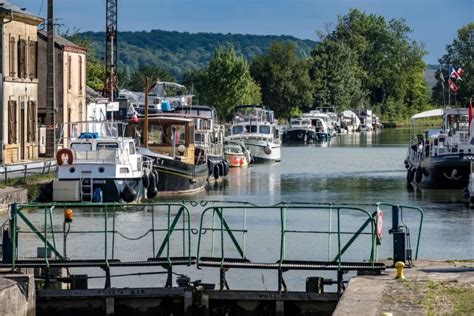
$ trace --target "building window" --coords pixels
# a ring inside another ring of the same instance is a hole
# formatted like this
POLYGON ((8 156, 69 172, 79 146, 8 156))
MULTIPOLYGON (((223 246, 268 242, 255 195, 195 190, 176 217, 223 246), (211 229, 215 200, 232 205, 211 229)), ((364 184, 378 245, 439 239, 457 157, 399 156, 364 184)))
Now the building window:
POLYGON ((13 100, 9 100, 11 101, 8 101, 8 116, 9 120, 8 125, 8 143, 11 144, 16 144, 17 142, 17 102, 13 100))
POLYGON ((68 86, 68 90, 71 90, 72 86, 72 76, 71 72, 72 68, 72 59, 70 55, 68 55, 67 64, 68 62, 67 73, 67 78, 68 86))
POLYGON ((18 42, 18 77, 21 78, 25 79, 27 75, 27 71, 26 52, 26 42, 24 39, 20 39, 18 42))
POLYGON ((82 56, 79 56, 79 87, 79 91, 81 95, 83 91, 83 63, 82 56))
POLYGON ((28 101, 28 110, 27 114, 28 122, 28 135, 27 133, 28 138, 28 142, 33 143, 35 142, 36 138, 35 132, 36 130, 36 122, 37 118, 36 111, 37 113, 36 106, 36 102, 32 101, 28 101))
POLYGON ((15 71, 16 67, 15 61, 16 43, 15 37, 14 37, 10 35, 9 48, 9 71, 10 77, 15 77, 16 73, 15 71))
POLYGON ((38 43, 35 41, 29 41, 28 56, 28 69, 29 77, 30 79, 34 79, 38 78, 37 71, 37 47, 38 43))

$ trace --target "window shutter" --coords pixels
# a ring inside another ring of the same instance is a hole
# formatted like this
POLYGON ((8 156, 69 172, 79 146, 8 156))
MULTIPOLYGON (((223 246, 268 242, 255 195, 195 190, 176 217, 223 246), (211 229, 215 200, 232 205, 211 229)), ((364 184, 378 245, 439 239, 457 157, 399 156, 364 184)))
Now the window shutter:
POLYGON ((29 41, 28 54, 28 68, 29 78, 32 79, 38 78, 37 73, 37 51, 38 43, 35 41, 29 41))
POLYGON ((21 39, 18 42, 18 74, 19 78, 26 78, 26 41, 21 39))
POLYGON ((9 69, 10 77, 15 77, 16 74, 15 69, 15 60, 16 42, 14 37, 12 36, 10 36, 9 51, 9 69))

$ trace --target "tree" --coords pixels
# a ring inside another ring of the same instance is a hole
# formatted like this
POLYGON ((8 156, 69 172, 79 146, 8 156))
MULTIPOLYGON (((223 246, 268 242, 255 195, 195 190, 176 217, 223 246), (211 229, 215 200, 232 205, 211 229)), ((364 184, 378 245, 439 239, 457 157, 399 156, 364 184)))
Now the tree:
POLYGON ((314 105, 317 107, 330 107, 334 106, 338 111, 342 111, 346 109, 355 108, 368 104, 367 96, 368 92, 363 87, 364 74, 357 61, 357 56, 355 52, 342 41, 335 41, 331 39, 327 39, 315 48, 312 54, 312 63, 310 73, 314 86, 314 105))
POLYGON ((344 106, 357 107, 365 107, 374 109, 386 119, 392 120, 396 112, 398 118, 403 118, 425 107, 427 102, 427 87, 423 75, 426 66, 423 61, 423 57, 426 53, 423 46, 412 40, 407 36, 411 31, 403 19, 393 19, 387 22, 384 17, 365 13, 353 8, 347 15, 340 17, 334 30, 322 38, 321 44, 324 49, 317 49, 312 53, 317 65, 328 65, 340 72, 349 72, 346 74, 328 73, 326 77, 327 84, 323 87, 316 85, 315 96, 327 93, 321 89, 332 88, 331 94, 338 94, 328 98, 344 106), (346 100, 347 96, 351 97, 351 103, 346 100), (334 57, 331 50, 337 53, 334 57))
POLYGON ((256 104, 260 103, 259 90, 255 83, 250 76, 249 66, 245 59, 241 56, 237 55, 233 46, 217 48, 207 68, 203 71, 201 80, 198 86, 200 100, 205 104, 211 105, 215 107, 220 119, 225 119, 230 115, 232 110, 236 105, 243 104, 256 104))
POLYGON ((150 85, 157 80, 161 81, 172 82, 176 82, 175 78, 171 75, 165 70, 159 67, 153 66, 143 65, 135 72, 131 76, 130 81, 126 88, 133 91, 144 91, 146 83, 146 77, 148 77, 150 85))
POLYGON ((456 37, 451 44, 446 47, 447 53, 442 56, 439 60, 441 66, 435 75, 439 82, 433 87, 432 94, 432 101, 438 104, 444 104, 444 101, 448 99, 447 94, 449 89, 448 86, 447 81, 449 77, 448 72, 448 64, 452 64, 456 71, 460 66, 464 71, 461 81, 459 80, 455 83, 459 86, 459 90, 456 95, 451 97, 452 103, 455 101, 462 106, 464 106, 468 103, 468 99, 474 95, 474 22, 466 25, 460 28, 456 37), (440 79, 441 70, 446 82, 444 82, 444 88, 440 79))
POLYGON ((309 65, 308 61, 297 57, 295 46, 290 43, 274 42, 271 46, 267 55, 262 55, 255 58, 251 66, 251 74, 261 88, 263 104, 274 110, 277 116, 283 116, 287 117, 298 109, 308 110, 311 106, 312 100, 312 86, 309 74, 309 65))

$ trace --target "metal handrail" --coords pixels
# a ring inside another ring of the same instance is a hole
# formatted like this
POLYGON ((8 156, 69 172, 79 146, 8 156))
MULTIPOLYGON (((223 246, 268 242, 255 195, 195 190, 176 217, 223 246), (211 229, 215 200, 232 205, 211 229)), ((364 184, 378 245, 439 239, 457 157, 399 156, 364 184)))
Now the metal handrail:
POLYGON ((54 229, 53 216, 53 210, 56 208, 70 208, 76 206, 83 207, 98 208, 104 211, 104 224, 102 230, 90 230, 74 231, 75 234, 102 234, 104 237, 104 260, 107 270, 109 267, 109 237, 112 233, 112 260, 114 256, 115 242, 115 234, 129 240, 138 240, 143 238, 151 232, 153 235, 153 256, 160 257, 166 247, 166 259, 171 267, 172 262, 170 251, 170 237, 174 231, 182 231, 183 235, 183 256, 188 258, 190 265, 192 262, 192 257, 190 215, 189 209, 184 205, 180 203, 147 203, 135 204, 131 207, 137 208, 140 207, 144 208, 148 207, 152 207, 152 228, 148 230, 142 235, 136 238, 131 238, 124 235, 115 229, 115 213, 118 208, 123 208, 123 204, 119 203, 74 203, 50 203, 12 204, 10 214, 10 226, 12 230, 13 255, 11 265, 14 270, 18 254, 17 233, 30 233, 34 234, 44 243, 45 251, 45 263, 48 268, 49 264, 48 254, 51 252, 59 259, 63 260, 67 257, 56 248, 55 233, 64 233, 64 231, 54 229), (41 232, 28 218, 21 210, 36 209, 43 210, 44 214, 44 230, 41 232), (159 206, 167 206, 167 227, 163 229, 155 229, 154 224, 154 207, 159 206), (155 232, 165 232, 166 234, 164 238, 159 251, 155 253, 155 232), (30 231, 19 232, 17 228, 18 222, 18 218, 27 225, 30 231), (108 221, 113 215, 113 228, 109 230, 108 221), (183 228, 175 227, 181 218, 183 222, 183 228), (179 208, 172 221, 172 211, 179 208), (52 239, 52 243, 48 240, 52 239))
MULTIPOLYGON (((376 242, 376 224, 374 215, 361 208, 337 205, 330 204, 322 205, 298 205, 298 203, 288 203, 283 202, 269 206, 265 206, 247 205, 245 211, 248 209, 267 209, 272 208, 280 210, 280 242, 279 265, 280 269, 285 258, 286 248, 286 235, 289 233, 320 233, 337 234, 338 246, 338 254, 333 261, 337 261, 339 269, 341 266, 343 253, 347 250, 357 237, 363 234, 368 234, 371 236, 371 247, 370 262, 373 268, 375 262, 376 242), (337 211, 337 232, 327 231, 322 231, 286 230, 286 220, 288 209, 306 209, 310 208, 319 209, 325 209, 330 205, 332 213, 332 209, 337 211), (366 221, 357 232, 351 232, 341 231, 341 220, 340 215, 343 210, 358 212, 363 214, 367 217, 366 221), (342 246, 341 235, 351 233, 355 235, 346 245, 342 246), (364 233, 362 232, 370 222, 370 232, 364 233)), ((202 240, 202 236, 207 230, 216 229, 203 226, 205 215, 211 210, 220 217, 220 224, 221 244, 221 268, 225 262, 224 231, 228 234, 240 256, 245 259, 245 254, 242 250, 243 246, 238 243, 233 233, 236 232, 246 235, 247 229, 230 229, 225 220, 224 215, 224 210, 240 210, 243 206, 224 206, 220 205, 206 208, 202 211, 200 221, 197 249, 197 266, 199 269, 199 264, 202 240)), ((212 247, 211 251, 213 252, 214 245, 212 239, 212 247)))

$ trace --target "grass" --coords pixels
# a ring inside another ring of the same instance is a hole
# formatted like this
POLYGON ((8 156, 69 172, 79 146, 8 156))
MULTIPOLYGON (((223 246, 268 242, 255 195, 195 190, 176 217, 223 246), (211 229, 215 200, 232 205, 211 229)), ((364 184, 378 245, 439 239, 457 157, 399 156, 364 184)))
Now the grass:
POLYGON ((0 189, 8 187, 15 187, 26 188, 28 192, 28 200, 30 201, 36 198, 38 194, 39 187, 47 181, 53 180, 55 176, 54 172, 42 174, 38 174, 27 176, 26 181, 24 177, 12 178, 7 180, 0 183, 0 189))
POLYGON ((426 293, 422 302, 429 316, 430 315, 446 314, 453 315, 474 315, 474 286, 471 284, 458 282, 440 281, 430 281, 426 287, 426 293))

